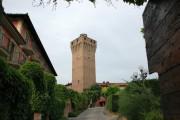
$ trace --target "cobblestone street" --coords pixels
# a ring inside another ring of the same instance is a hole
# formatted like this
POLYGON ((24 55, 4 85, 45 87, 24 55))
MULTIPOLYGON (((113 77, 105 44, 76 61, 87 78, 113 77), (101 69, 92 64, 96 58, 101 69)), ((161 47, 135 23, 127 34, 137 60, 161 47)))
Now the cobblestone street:
POLYGON ((79 117, 73 118, 69 118, 69 120, 117 120, 117 116, 115 115, 108 115, 104 114, 104 108, 102 107, 97 107, 95 108, 90 108, 85 111, 78 116, 79 117))

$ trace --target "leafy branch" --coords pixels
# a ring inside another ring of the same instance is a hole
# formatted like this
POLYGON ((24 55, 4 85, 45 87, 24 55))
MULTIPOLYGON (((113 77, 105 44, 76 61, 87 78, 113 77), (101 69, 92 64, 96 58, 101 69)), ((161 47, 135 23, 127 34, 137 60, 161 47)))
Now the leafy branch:
MULTIPOLYGON (((34 6, 44 6, 46 4, 53 4, 54 6, 58 6, 56 5, 61 1, 59 0, 33 0, 33 3, 37 4, 34 6)), ((123 2, 136 5, 139 6, 143 5, 146 1, 147 3, 147 0, 123 0, 123 2)), ((64 0, 69 3, 70 3, 74 1, 74 0, 64 0)), ((96 2, 96 0, 88 0, 91 2, 95 4, 96 2)), ((112 3, 112 0, 105 0, 106 2, 111 3, 112 3)), ((77 1, 79 0, 76 0, 77 1)))

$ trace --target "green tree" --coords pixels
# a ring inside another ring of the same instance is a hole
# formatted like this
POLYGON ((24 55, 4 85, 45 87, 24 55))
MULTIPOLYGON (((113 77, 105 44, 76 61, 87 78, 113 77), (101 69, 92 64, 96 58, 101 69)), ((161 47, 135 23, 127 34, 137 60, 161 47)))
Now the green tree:
POLYGON ((31 108, 30 105, 32 85, 25 77, 16 70, 10 67, 5 63, 3 59, 0 58, 0 119, 5 120, 26 120, 30 119, 29 116, 31 112, 31 108))
POLYGON ((54 94, 55 96, 52 102, 52 107, 51 105, 52 109, 51 107, 50 118, 52 120, 61 120, 63 116, 64 112, 65 105, 66 101, 68 98, 68 91, 65 87, 65 86, 58 84, 56 84, 54 88, 54 94))
POLYGON ((44 80, 44 76, 43 69, 39 63, 27 61, 27 62, 20 67, 20 71, 24 76, 33 81, 35 88, 35 90, 43 94, 46 90, 46 81, 44 80))
POLYGON ((48 118, 52 118, 53 115, 51 114, 54 112, 55 108, 54 109, 55 97, 55 87, 57 83, 55 76, 53 74, 46 72, 44 72, 44 78, 46 85, 46 93, 44 97, 45 100, 43 100, 47 102, 44 104, 44 109, 43 107, 44 111, 44 119, 45 117, 48 118))
POLYGON ((85 90, 86 95, 87 93, 88 99, 91 101, 88 101, 93 103, 97 101, 97 99, 99 99, 101 95, 101 87, 98 85, 94 85, 90 88, 85 90))
MULTIPOLYGON (((155 95, 153 91, 153 86, 151 86, 152 84, 147 87, 146 84, 150 84, 149 83, 150 80, 146 80, 148 81, 145 81, 145 86, 143 82, 144 81, 136 81, 130 82, 128 86, 125 90, 120 93, 119 106, 119 111, 120 113, 128 118, 128 120, 146 120, 144 119, 151 120, 163 120, 162 118, 162 114, 160 108, 160 95, 155 95), (155 113, 156 115, 155 117, 155 113)), ((158 84, 159 81, 155 80, 156 84, 158 84)), ((158 91, 159 90, 154 90, 154 91, 158 91)), ((155 88, 158 89, 160 88, 155 88)))
POLYGON ((32 108, 33 112, 41 112, 45 111, 46 108, 45 105, 47 103, 48 95, 46 91, 46 81, 44 79, 44 74, 43 69, 40 64, 39 64, 35 62, 28 62, 30 61, 27 62, 21 66, 19 71, 27 78, 33 82, 34 88, 33 86, 32 99, 32 108))
POLYGON ((51 107, 53 108, 50 108, 54 110, 50 111, 50 120, 62 120, 64 112, 65 105, 65 101, 64 101, 60 99, 55 98, 52 103, 53 103, 51 107))
POLYGON ((64 86, 60 84, 57 84, 55 87, 55 94, 56 98, 64 100, 64 101, 68 99, 69 97, 70 99, 70 90, 69 90, 64 86))
MULTIPOLYGON (((147 0, 122 0, 127 3, 132 4, 139 6, 145 4, 143 3, 147 2, 147 0)), ((45 0, 34 0, 34 2, 35 2, 39 5, 44 5, 45 3, 50 4, 51 3, 55 5, 57 5, 59 1, 60 0, 52 0, 54 1, 49 0, 48 2, 45 2, 45 0)), ((95 0, 89 0, 89 1, 94 3, 97 1, 95 0)), ((73 0, 66 0, 64 1, 71 2, 75 0, 73 0)), ((111 0, 106 0, 107 2, 111 2, 111 0)))
POLYGON ((118 93, 120 90, 118 87, 114 86, 109 86, 111 87, 108 87, 106 92, 105 93, 105 94, 107 97, 114 94, 118 93))
POLYGON ((44 77, 46 84, 46 88, 48 95, 52 98, 56 97, 55 96, 55 87, 57 83, 55 76, 53 74, 46 72, 44 72, 44 77))

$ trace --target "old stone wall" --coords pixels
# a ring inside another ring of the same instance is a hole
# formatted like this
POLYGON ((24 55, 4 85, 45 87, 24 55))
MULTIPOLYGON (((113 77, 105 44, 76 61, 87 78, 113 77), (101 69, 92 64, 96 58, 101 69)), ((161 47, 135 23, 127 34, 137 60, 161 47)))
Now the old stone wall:
POLYGON ((154 3, 150 1, 147 6, 145 10, 143 15, 144 27, 144 35, 146 42, 146 48, 148 60, 148 64, 150 73, 157 72, 159 73, 161 92, 162 105, 163 111, 165 118, 165 120, 180 120, 180 0, 161 0, 155 3, 154 3))
POLYGON ((70 99, 66 101, 64 112, 64 117, 68 117, 68 114, 73 111, 71 103, 71 100, 70 99))

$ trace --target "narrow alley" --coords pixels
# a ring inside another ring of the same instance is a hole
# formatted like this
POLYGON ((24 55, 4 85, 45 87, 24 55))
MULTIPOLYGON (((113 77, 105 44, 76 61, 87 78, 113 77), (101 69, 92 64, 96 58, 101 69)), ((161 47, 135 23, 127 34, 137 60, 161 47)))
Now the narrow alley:
POLYGON ((69 118, 69 120, 117 120, 117 116, 115 115, 109 115, 105 114, 104 109, 103 107, 97 107, 93 108, 89 108, 78 116, 79 117, 73 118, 69 118))

